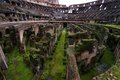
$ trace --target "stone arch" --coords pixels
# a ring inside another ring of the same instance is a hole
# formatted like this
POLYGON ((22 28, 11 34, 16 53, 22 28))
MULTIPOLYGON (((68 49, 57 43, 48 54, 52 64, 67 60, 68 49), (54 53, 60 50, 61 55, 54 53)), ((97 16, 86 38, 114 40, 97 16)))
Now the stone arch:
POLYGON ((5 29, 5 34, 10 34, 10 29, 8 28, 5 29))
POLYGON ((16 2, 12 1, 11 2, 12 5, 16 5, 16 2))

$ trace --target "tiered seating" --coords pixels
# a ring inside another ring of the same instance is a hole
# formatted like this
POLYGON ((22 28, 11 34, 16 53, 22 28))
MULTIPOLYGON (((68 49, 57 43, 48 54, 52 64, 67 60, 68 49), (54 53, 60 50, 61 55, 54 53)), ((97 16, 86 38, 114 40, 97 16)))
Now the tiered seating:
MULTIPOLYGON (((120 9, 119 3, 120 5, 120 1, 116 0, 110 1, 105 0, 105 2, 96 1, 94 2, 83 4, 71 5, 70 8, 72 11, 71 13, 68 13, 68 15, 74 14, 76 16, 75 19, 81 20, 85 19, 83 20, 96 20, 96 19, 100 21, 114 21, 116 17, 117 18, 120 17, 120 11, 119 7, 120 9)), ((70 16, 69 17, 70 19, 70 16)))

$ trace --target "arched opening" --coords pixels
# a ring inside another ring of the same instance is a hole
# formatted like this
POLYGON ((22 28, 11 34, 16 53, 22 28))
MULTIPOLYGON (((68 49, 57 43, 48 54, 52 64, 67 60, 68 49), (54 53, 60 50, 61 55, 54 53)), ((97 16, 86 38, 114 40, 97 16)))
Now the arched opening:
POLYGON ((12 22, 14 20, 11 18, 9 18, 9 21, 12 22))
POLYGON ((14 7, 15 5, 17 4, 13 1, 11 2, 14 7))
POLYGON ((9 13, 5 13, 5 17, 9 17, 11 15, 9 13))
POLYGON ((63 23, 63 27, 66 28, 67 27, 67 23, 63 23))
POLYGON ((6 34, 10 34, 10 29, 8 27, 5 31, 6 34))
POLYGON ((18 4, 16 5, 20 7, 22 5, 20 3, 16 3, 18 4))

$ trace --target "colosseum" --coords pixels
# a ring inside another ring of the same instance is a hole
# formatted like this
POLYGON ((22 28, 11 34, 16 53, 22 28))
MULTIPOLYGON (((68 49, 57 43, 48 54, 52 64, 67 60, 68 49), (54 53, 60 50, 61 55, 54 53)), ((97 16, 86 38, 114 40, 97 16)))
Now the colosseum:
MULTIPOLYGON (((57 0, 0 0, 0 80, 120 80, 120 0, 95 0, 90 2, 74 4, 68 6, 59 3, 61 2, 57 0)), ((64 0, 65 3, 68 0, 64 0)))

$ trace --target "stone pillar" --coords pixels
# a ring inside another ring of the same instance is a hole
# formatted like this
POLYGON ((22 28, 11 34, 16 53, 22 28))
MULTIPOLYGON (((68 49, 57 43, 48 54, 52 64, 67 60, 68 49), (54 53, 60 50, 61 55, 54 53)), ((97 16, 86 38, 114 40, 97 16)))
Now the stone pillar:
POLYGON ((6 70, 8 67, 4 53, 0 45, 0 67, 2 70, 6 70))
POLYGON ((34 27, 35 35, 36 37, 39 31, 39 27, 34 27))
POLYGON ((23 42, 23 38, 24 30, 20 30, 19 33, 20 41, 21 45, 23 42))
POLYGON ((24 34, 24 30, 20 30, 19 32, 20 42, 20 52, 25 53, 25 45, 23 41, 24 34))
POLYGON ((61 28, 62 25, 60 24, 58 28, 59 28, 58 31, 58 35, 59 37, 62 29, 61 28))
POLYGON ((57 43, 58 37, 57 27, 56 29, 55 27, 56 32, 55 35, 56 33, 55 38, 55 43, 57 43))

